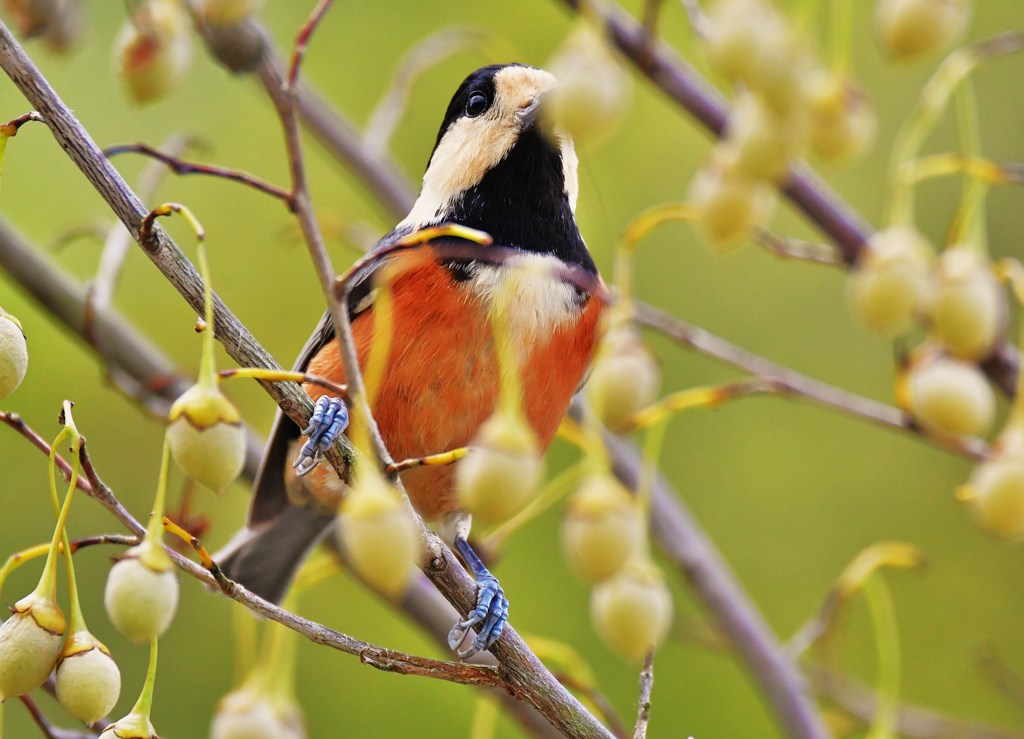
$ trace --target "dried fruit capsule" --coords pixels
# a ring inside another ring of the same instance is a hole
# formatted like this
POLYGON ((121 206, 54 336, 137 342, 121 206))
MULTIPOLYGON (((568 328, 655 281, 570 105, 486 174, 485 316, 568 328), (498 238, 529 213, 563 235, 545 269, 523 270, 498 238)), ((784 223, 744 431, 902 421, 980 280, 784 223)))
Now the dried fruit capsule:
POLYGON ((878 0, 875 12, 875 22, 879 38, 885 50, 895 59, 908 59, 947 46, 964 31, 970 18, 971 10, 970 0, 878 0))
POLYGON ((894 226, 874 234, 862 252, 851 276, 851 293, 855 310, 859 316, 870 329, 891 335, 902 333, 909 329, 930 300, 930 276, 933 253, 931 246, 920 233, 910 226, 894 226))
POLYGON ((811 150, 821 159, 830 163, 838 164, 858 156, 865 151, 872 139, 876 128, 876 116, 864 89, 852 81, 820 69, 807 83, 808 140, 811 150))
POLYGON ((592 582, 603 580, 615 574, 633 557, 637 555, 643 545, 645 529, 640 509, 632 495, 609 473, 587 477, 570 499, 562 529, 562 540, 570 565, 583 578, 592 582))
POLYGON ((307 736, 301 713, 295 706, 283 705, 281 700, 271 701, 268 696, 243 687, 228 694, 219 703, 211 726, 210 739, 303 739, 307 736))
POLYGON ((18 319, 0 309, 0 399, 6 397, 18 387, 24 378, 27 368, 28 358, 26 338, 18 319))
POLYGON ((538 449, 535 435, 521 418, 497 411, 483 424, 471 444, 471 451, 456 467, 456 490, 461 506, 485 523, 494 523, 507 519, 522 508, 537 487, 543 475, 543 464, 538 449))
POLYGON ((354 568, 361 576, 391 597, 398 597, 404 590, 415 570, 419 539, 415 524, 396 491, 376 470, 361 470, 341 505, 339 534, 341 543, 354 568))
POLYGON ((173 458, 187 475, 216 492, 220 492, 239 475, 244 464, 245 450, 245 434, 238 411, 216 385, 208 385, 200 381, 180 396, 171 407, 168 417, 171 424, 167 433, 173 458))
POLYGON ((661 378, 659 367, 638 333, 629 328, 618 327, 609 330, 604 339, 586 386, 587 395, 597 416, 607 428, 616 431, 623 430, 634 415, 655 400, 659 391, 661 378))
POLYGON ((630 81, 628 74, 605 41, 588 26, 583 25, 572 32, 550 61, 547 67, 558 80, 558 84, 545 98, 542 113, 549 126, 569 133, 576 142, 584 142, 601 138, 612 131, 621 118, 629 101, 630 81))
POLYGON ((715 157, 697 172, 690 186, 690 201, 697 210, 697 223, 706 240, 717 250, 726 251, 741 244, 750 238, 756 228, 761 226, 768 220, 774 200, 774 188, 764 181, 753 178, 736 164, 723 157, 715 157))
POLYGON ((671 623, 673 610, 671 596, 657 567, 647 560, 634 560, 626 565, 619 573, 595 586, 591 598, 591 614, 596 631, 610 647, 629 660, 641 659, 648 650, 656 647, 666 638, 671 623))
POLYGON ((63 613, 56 602, 34 592, 19 600, 14 606, 12 615, 0 627, 0 701, 25 694, 43 684, 49 676, 60 654, 66 624, 63 613))
POLYGON ((56 672, 56 695, 61 705, 69 714, 90 726, 107 715, 114 707, 120 695, 121 677, 117 666, 106 647, 87 631, 78 631, 71 635, 64 646, 56 672))
POLYGON ((979 361, 988 357, 1003 333, 1007 319, 1006 298, 987 262, 973 250, 967 247, 956 246, 945 249, 939 263, 939 277, 930 313, 932 333, 948 352, 962 358, 979 361))
POLYGON ((171 563, 165 552, 147 538, 143 543, 128 550, 120 560, 113 565, 107 579, 104 595, 104 603, 110 620, 122 635, 136 643, 148 642, 161 636, 169 626, 175 614, 179 595, 179 584, 171 563))
POLYGON ((928 430, 957 435, 983 435, 990 429, 995 415, 995 400, 993 392, 985 377, 975 365, 945 357, 932 360, 926 360, 911 368, 908 380, 909 388, 910 410, 915 420, 928 430))
POLYGON ((207 25, 224 27, 229 26, 251 17, 261 9, 264 0, 200 0, 197 6, 199 18, 207 25))
POLYGON ((183 6, 172 0, 150 0, 136 8, 131 19, 125 22, 115 39, 114 50, 115 65, 125 82, 131 97, 138 103, 150 102, 162 96, 182 80, 190 65, 192 53, 191 21, 183 6))

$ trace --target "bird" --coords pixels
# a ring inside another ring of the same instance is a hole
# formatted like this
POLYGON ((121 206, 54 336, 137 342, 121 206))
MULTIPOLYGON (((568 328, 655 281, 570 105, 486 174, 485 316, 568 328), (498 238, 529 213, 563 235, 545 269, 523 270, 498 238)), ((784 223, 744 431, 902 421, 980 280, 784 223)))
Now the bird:
MULTIPOLYGON (((541 116, 543 103, 557 84, 553 74, 527 64, 487 65, 466 76, 447 106, 416 200, 407 216, 379 241, 370 253, 383 252, 416 231, 449 224, 485 232, 509 255, 498 261, 407 252, 386 257, 407 260, 390 285, 393 316, 390 350, 372 411, 386 445, 394 459, 420 457, 466 446, 497 406, 500 380, 495 340, 515 341, 520 359, 524 415, 543 451, 550 443, 573 395, 582 384, 598 342, 604 301, 575 281, 559 276, 569 268, 604 286, 575 220, 578 160, 571 137, 541 116), (517 269, 529 272, 518 280, 505 331, 494 335, 487 316, 495 295, 517 269)), ((310 505, 308 501, 338 501, 346 487, 331 466, 319 460, 347 421, 347 407, 322 386, 308 383, 302 387, 316 403, 312 424, 301 430, 279 411, 254 484, 247 524, 217 556, 224 574, 273 602, 282 599, 297 568, 335 520, 331 505, 310 505)), ((401 479, 415 509, 426 520, 435 522, 477 582, 476 609, 453 627, 449 642, 454 650, 468 628, 475 625, 478 635, 463 657, 493 645, 508 618, 508 601, 500 585, 468 543, 469 517, 459 506, 454 484, 455 464, 444 466, 423 466, 402 472, 401 479)), ((294 368, 343 384, 345 379, 330 315, 324 315, 299 357, 294 368)), ((350 291, 347 307, 360 364, 364 364, 373 339, 374 287, 369 277, 350 291)))

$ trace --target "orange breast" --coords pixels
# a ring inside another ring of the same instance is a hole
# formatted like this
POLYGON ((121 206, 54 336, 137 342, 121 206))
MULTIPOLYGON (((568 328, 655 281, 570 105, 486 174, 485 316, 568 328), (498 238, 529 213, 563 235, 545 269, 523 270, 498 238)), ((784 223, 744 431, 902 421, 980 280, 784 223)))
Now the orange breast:
MULTIPOLYGON (((401 254, 400 273, 392 284, 394 323, 389 357, 373 411, 388 449, 396 460, 442 452, 467 445, 495 407, 498 395, 498 375, 492 335, 485 305, 462 284, 454 282, 449 271, 433 259, 426 249, 401 254)), ((564 323, 557 330, 534 341, 522 371, 526 414, 544 450, 548 446, 591 358, 596 341, 600 302, 591 298, 577 320, 564 323)), ((452 487, 453 466, 416 468, 403 473, 402 479, 416 509, 429 520, 456 508, 452 487)), ((308 371, 344 383, 344 373, 334 341, 319 352, 310 363, 308 371)), ((354 319, 353 332, 361 365, 365 367, 375 328, 372 308, 354 319)), ((306 385, 305 389, 314 400, 327 391, 318 386, 306 385)))

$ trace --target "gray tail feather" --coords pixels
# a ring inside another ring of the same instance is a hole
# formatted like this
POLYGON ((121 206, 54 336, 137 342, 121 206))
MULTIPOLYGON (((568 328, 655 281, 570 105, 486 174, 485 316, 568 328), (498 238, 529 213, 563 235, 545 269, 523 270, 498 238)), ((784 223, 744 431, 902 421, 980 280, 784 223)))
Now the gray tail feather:
POLYGON ((309 553, 326 533, 334 520, 333 516, 289 505, 276 519, 254 529, 242 529, 213 557, 226 576, 271 602, 279 603, 286 593, 299 567, 309 553))

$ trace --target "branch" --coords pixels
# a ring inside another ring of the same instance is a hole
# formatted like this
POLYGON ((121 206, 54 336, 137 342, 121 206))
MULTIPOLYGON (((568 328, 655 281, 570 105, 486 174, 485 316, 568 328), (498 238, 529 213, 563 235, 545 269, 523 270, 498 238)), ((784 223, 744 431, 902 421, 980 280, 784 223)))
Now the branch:
POLYGON ((640 674, 639 683, 638 715, 632 739, 646 739, 651 709, 651 696, 654 679, 653 668, 654 650, 650 649, 647 654, 640 674))
POLYGON ((635 305, 635 318, 638 323, 654 329, 680 344, 765 379, 767 384, 758 391, 799 396, 835 411, 879 425, 909 433, 940 447, 977 460, 986 458, 989 448, 987 443, 975 437, 960 437, 932 435, 916 425, 910 415, 901 410, 814 379, 747 351, 703 329, 675 318, 638 301, 635 305))

